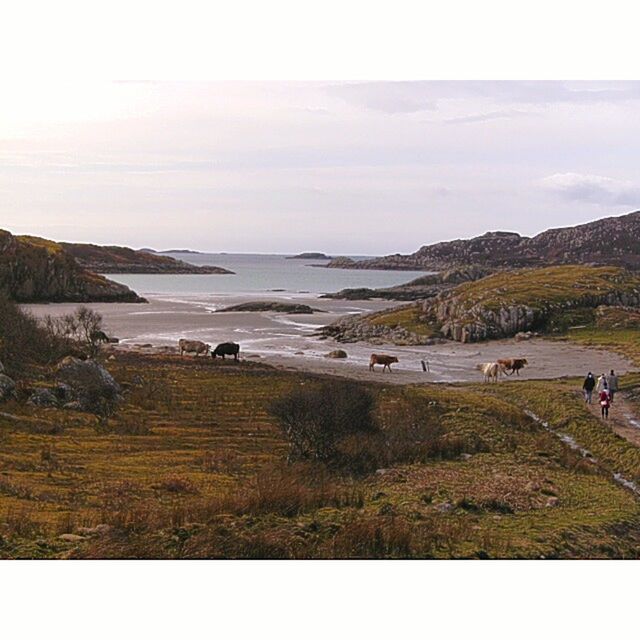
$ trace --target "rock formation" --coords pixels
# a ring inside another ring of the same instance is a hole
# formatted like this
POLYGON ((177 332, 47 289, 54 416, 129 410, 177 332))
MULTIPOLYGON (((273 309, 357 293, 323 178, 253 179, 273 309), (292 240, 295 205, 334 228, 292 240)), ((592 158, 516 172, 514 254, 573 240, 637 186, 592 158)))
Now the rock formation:
POLYGON ((60 244, 40 238, 28 236, 15 236, 5 230, 0 230, 0 290, 18 302, 145 302, 137 294, 126 286, 109 280, 82 267, 60 244))

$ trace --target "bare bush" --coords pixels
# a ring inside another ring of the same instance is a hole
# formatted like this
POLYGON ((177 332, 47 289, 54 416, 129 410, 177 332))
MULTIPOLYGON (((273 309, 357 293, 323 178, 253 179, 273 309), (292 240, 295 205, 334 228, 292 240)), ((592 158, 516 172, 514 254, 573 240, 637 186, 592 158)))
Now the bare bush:
POLYGON ((273 402, 270 407, 270 412, 277 420, 290 445, 289 460, 304 459, 335 463, 340 459, 338 444, 344 438, 358 434, 375 434, 378 430, 373 410, 375 403, 373 395, 361 385, 349 382, 329 382, 300 388, 273 402))

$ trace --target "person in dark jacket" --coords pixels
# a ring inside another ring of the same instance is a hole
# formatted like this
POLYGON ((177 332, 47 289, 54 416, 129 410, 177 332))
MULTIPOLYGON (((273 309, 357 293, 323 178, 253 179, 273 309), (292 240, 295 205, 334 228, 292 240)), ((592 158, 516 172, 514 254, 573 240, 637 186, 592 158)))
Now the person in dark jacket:
POLYGON ((591 372, 588 372, 583 384, 583 390, 585 398, 585 402, 591 405, 593 391, 595 387, 596 383, 595 378, 591 372))
POLYGON ((607 379, 607 380, 611 403, 613 403, 615 394, 618 390, 619 386, 618 378, 612 369, 607 379))

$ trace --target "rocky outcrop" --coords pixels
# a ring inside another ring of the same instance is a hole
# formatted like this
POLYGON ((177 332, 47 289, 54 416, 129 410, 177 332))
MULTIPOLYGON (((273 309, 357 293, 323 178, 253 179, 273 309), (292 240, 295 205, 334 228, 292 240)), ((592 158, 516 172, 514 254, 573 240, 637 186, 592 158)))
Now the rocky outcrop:
POLYGON ((57 378, 65 406, 93 413, 107 413, 113 410, 121 400, 121 388, 108 371, 99 363, 92 360, 82 361, 68 356, 58 366, 57 378))
MULTIPOLYGON (((602 305, 609 307, 640 307, 640 280, 620 270, 612 274, 603 274, 597 269, 585 270, 587 277, 602 277, 591 289, 583 288, 581 281, 571 282, 576 269, 567 268, 566 293, 558 297, 557 291, 559 286, 557 275, 563 268, 525 271, 512 276, 513 283, 527 282, 526 275, 540 288, 532 290, 530 303, 514 302, 517 297, 523 295, 517 284, 512 287, 499 285, 509 280, 502 279, 493 291, 487 286, 478 292, 462 287, 420 303, 424 321, 439 325, 443 337, 462 342, 471 342, 508 337, 542 328, 552 319, 577 309, 595 309, 602 305), (545 273, 550 281, 545 282, 545 273), (535 277, 540 275, 538 283, 535 277), (544 293, 548 287, 549 293, 544 293)), ((485 285, 493 278, 486 278, 485 285)))
POLYGON ((28 236, 15 236, 5 230, 0 230, 0 290, 5 292, 11 298, 19 302, 145 302, 136 293, 124 285, 116 283, 83 268, 60 244, 40 238, 28 236))
MULTIPOLYGON (((472 342, 517 336, 527 336, 537 331, 555 331, 567 326, 576 317, 602 317, 603 311, 594 311, 601 306, 618 309, 640 308, 640 278, 637 274, 615 267, 596 267, 564 266, 498 272, 485 278, 465 283, 431 298, 409 305, 362 316, 350 316, 323 328, 322 334, 342 342, 366 341, 373 342, 391 342, 397 344, 430 344, 439 339, 472 342)), ((631 318, 627 310, 623 318, 631 318)))
POLYGON ((548 230, 533 237, 527 237, 511 232, 490 232, 476 238, 444 242, 424 246, 414 253, 406 255, 397 254, 359 261, 343 262, 339 264, 329 263, 328 267, 360 269, 429 270, 437 271, 472 264, 493 268, 526 267, 567 264, 587 264, 620 266, 635 270, 640 269, 640 211, 621 216, 606 218, 578 226, 548 230))
POLYGON ((0 372, 0 402, 5 401, 15 396, 16 392, 16 384, 14 380, 8 376, 0 372))
POLYGON ((349 316, 324 327, 320 331, 320 335, 325 338, 331 338, 341 343, 367 342, 371 344, 389 344, 413 346, 422 345, 430 345, 445 341, 441 339, 418 334, 400 326, 392 326, 375 323, 376 318, 381 314, 375 313, 362 316, 349 316))
POLYGON ((330 352, 324 355, 325 358, 334 359, 344 359, 348 357, 348 355, 345 351, 341 349, 337 349, 330 352))
POLYGON ((274 312, 290 314, 310 314, 323 311, 305 304, 288 303, 265 301, 256 301, 230 306, 216 311, 217 313, 230 312, 274 312))
POLYGON ((332 259, 326 266, 328 268, 356 268, 357 262, 351 258, 344 256, 340 256, 332 259))
POLYGON ((391 287, 375 289, 366 288, 344 289, 335 293, 325 294, 322 298, 336 299, 357 300, 382 299, 400 301, 413 301, 431 298, 462 283, 479 279, 490 274, 494 270, 476 265, 446 270, 442 272, 423 276, 401 285, 391 287))
POLYGON ((152 252, 147 249, 136 250, 126 247, 73 243, 59 243, 68 253, 74 257, 82 267, 96 273, 128 273, 147 274, 160 273, 183 274, 232 274, 233 272, 218 266, 206 265, 193 265, 166 255, 161 255, 156 252, 152 252))

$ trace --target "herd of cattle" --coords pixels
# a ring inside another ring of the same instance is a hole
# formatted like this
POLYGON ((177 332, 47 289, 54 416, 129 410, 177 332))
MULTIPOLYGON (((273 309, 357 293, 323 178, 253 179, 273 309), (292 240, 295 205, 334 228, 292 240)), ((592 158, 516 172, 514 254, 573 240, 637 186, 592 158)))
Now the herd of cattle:
MULTIPOLYGON (((211 349, 211 346, 201 341, 194 340, 180 339, 178 343, 181 356, 187 353, 194 353, 196 357, 202 354, 207 355, 211 349)), ((237 361, 239 357, 240 346, 237 343, 227 342, 219 344, 211 353, 213 360, 220 355, 224 360, 227 355, 232 356, 237 361)))
MULTIPOLYGON (((210 345, 197 340, 180 339, 178 343, 181 356, 187 353, 193 353, 196 357, 202 354, 206 356, 211 350, 212 358, 231 356, 237 361, 239 357, 240 346, 236 343, 228 342, 218 344, 212 352, 210 345)), ((500 374, 505 375, 512 375, 516 373, 519 377, 519 372, 528 362, 526 358, 509 358, 487 363, 477 364, 476 369, 482 372, 485 382, 498 382, 500 374)), ((382 373, 386 370, 391 371, 391 365, 399 362, 398 357, 382 354, 371 354, 368 370, 374 371, 374 365, 382 365, 382 373)))

